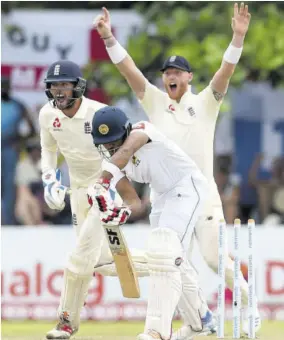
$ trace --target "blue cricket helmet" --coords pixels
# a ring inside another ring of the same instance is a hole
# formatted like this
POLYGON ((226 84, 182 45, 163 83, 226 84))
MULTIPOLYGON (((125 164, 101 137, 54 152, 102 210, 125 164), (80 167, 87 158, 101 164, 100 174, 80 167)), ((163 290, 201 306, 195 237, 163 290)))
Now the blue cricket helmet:
POLYGON ((71 61, 65 60, 61 60, 53 63, 48 69, 46 79, 45 77, 44 82, 46 84, 46 88, 45 93, 49 99, 54 99, 50 91, 51 83, 62 82, 69 82, 74 83, 73 99, 81 98, 85 92, 86 86, 86 81, 83 77, 82 73, 79 66, 75 63, 71 61))
POLYGON ((117 141, 121 139, 124 141, 130 133, 132 127, 129 119, 123 111, 117 107, 107 106, 98 110, 95 114, 92 121, 92 135, 94 144, 97 146, 117 141))
POLYGON ((46 79, 44 81, 45 83, 54 82, 74 82, 78 80, 78 78, 82 78, 83 76, 79 66, 75 63, 71 61, 65 60, 61 60, 56 62, 55 62, 48 68, 47 75, 46 79))

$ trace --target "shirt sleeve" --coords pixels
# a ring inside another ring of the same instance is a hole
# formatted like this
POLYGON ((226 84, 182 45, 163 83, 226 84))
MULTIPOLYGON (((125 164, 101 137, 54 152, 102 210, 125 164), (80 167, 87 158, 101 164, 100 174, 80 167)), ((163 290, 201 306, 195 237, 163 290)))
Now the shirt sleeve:
POLYGON ((145 87, 145 91, 143 99, 139 101, 143 108, 145 112, 150 119, 154 117, 157 110, 156 107, 160 104, 158 103, 164 102, 164 99, 165 93, 152 84, 147 80, 146 79, 145 87))
POLYGON ((132 126, 131 134, 134 133, 143 133, 147 135, 152 141, 157 140, 157 138, 158 134, 156 129, 153 124, 150 123, 146 121, 142 121, 137 123, 132 126))
POLYGON ((41 168, 43 173, 50 170, 55 169, 57 166, 57 153, 58 149, 56 140, 53 137, 48 130, 43 118, 43 112, 41 111, 39 115, 40 136, 41 144, 41 168))
POLYGON ((201 101, 202 99, 202 105, 204 105, 207 109, 204 111, 206 112, 218 115, 220 108, 221 105, 223 100, 221 100, 217 101, 215 97, 214 98, 213 90, 210 83, 207 87, 198 94, 198 99, 199 97, 201 101))

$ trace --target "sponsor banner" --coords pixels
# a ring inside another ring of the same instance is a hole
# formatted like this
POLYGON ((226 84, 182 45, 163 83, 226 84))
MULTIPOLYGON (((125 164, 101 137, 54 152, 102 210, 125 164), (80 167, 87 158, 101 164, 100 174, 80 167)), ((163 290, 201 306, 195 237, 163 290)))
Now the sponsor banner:
MULTIPOLYGON (((5 16, 1 39, 2 48, 1 61, 1 74, 11 78, 11 95, 21 101, 34 116, 47 101, 44 91, 44 80, 48 66, 57 60, 67 59, 75 62, 83 67, 90 61, 97 62, 109 60, 103 41, 92 26, 93 19, 101 12, 97 10, 89 11, 31 10, 16 10, 5 16)), ((134 11, 113 10, 112 15, 112 22, 113 32, 122 45, 126 45, 128 36, 134 33, 142 24, 142 17, 134 11)), ((101 94, 95 93, 95 99, 101 101, 108 101, 101 94)))
MULTIPOLYGON (((6 319, 54 319, 59 301, 62 279, 63 269, 70 253, 75 245, 75 234, 72 228, 57 227, 14 228, 2 228, 2 268, 1 277, 2 317, 6 319)), ((256 289, 263 317, 271 319, 284 319, 284 260, 283 251, 284 227, 265 228, 256 226, 254 237, 255 243, 256 289)), ((140 278, 141 299, 127 299, 122 297, 121 289, 117 278, 97 275, 93 278, 86 305, 82 313, 82 318, 99 320, 114 319, 141 319, 145 318, 148 290, 148 278, 140 278)), ((212 309, 216 307, 216 297, 218 277, 209 269, 199 253, 197 246, 193 251, 193 262, 199 272, 200 284, 212 309)), ((144 225, 132 225, 122 228, 130 248, 144 249, 151 229, 144 225)), ((241 239, 242 267, 246 278, 247 250, 247 230, 244 226, 241 231, 241 239)), ((227 317, 231 317, 231 307, 232 299, 231 292, 226 290, 227 317)), ((228 239, 232 250, 232 229, 228 227, 228 239)))
POLYGON ((37 129, 39 129, 38 122, 38 114, 43 105, 47 104, 47 97, 45 93, 45 85, 43 81, 46 76, 48 65, 39 66, 35 65, 26 65, 22 64, 8 65, 2 65, 1 70, 1 74, 10 78, 11 84, 11 96, 21 101, 27 108, 35 124, 37 129))
MULTIPOLYGON (((2 56, 2 64, 47 65, 57 60, 64 59, 72 60, 80 65, 85 65, 91 58, 94 60, 104 60, 108 58, 104 48, 104 44, 95 31, 92 26, 93 19, 102 12, 97 10, 89 11, 37 10, 28 9, 30 10, 15 10, 5 17, 5 23, 2 35, 2 56)), ((126 45, 127 37, 141 26, 142 22, 141 16, 134 11, 112 11, 112 29, 122 45, 126 45)))
MULTIPOLYGON (((141 301, 135 302, 100 303, 94 306, 86 305, 83 309, 81 315, 81 320, 112 321, 124 320, 131 321, 138 321, 145 320, 147 309, 147 302, 141 301)), ((24 304, 18 303, 2 303, 2 319, 7 320, 21 320, 25 319, 38 320, 55 320, 57 313, 58 303, 28 303, 24 304)), ((259 304, 259 308, 262 319, 269 320, 284 320, 284 306, 282 302, 277 304, 259 304)), ((233 312, 231 304, 226 304, 226 311, 225 315, 227 320, 232 320, 233 316, 233 312)), ((209 308, 214 311, 217 309, 216 303, 209 303, 209 308)), ((177 312, 174 319, 179 320, 180 316, 177 312)))
POLYGON ((14 65, 2 65, 1 70, 2 74, 10 78, 11 88, 15 91, 28 91, 26 92, 33 91, 31 92, 39 91, 44 94, 45 87, 44 80, 46 76, 48 65, 42 66, 30 65, 16 64, 14 65))

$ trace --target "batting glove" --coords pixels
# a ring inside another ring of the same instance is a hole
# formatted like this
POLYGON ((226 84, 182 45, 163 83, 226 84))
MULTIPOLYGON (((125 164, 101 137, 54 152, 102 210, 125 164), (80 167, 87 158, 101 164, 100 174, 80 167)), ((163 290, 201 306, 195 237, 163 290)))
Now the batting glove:
POLYGON ((100 213, 100 218, 103 224, 106 224, 110 226, 117 226, 125 223, 128 219, 131 213, 130 209, 124 206, 120 207, 116 207, 114 201, 111 196, 110 184, 110 180, 104 179, 99 179, 95 184, 88 188, 88 200, 90 205, 95 207, 99 209, 100 213))
POLYGON ((114 207, 114 208, 102 213, 100 217, 103 224, 110 226, 118 226, 126 223, 126 222, 129 218, 131 214, 131 210, 127 207, 125 206, 121 206, 123 207, 114 207))
POLYGON ((104 212, 113 207, 114 207, 114 203, 112 199, 109 191, 110 185, 110 180, 104 179, 99 179, 95 184, 89 187, 87 192, 89 205, 94 206, 94 202, 96 202, 100 211, 100 212, 104 212))
POLYGON ((65 205, 65 196, 68 188, 62 185, 61 186, 61 181, 62 177, 60 169, 54 170, 55 169, 48 171, 43 174, 42 177, 44 189, 44 197, 45 201, 49 207, 51 209, 60 211, 64 209, 65 205))

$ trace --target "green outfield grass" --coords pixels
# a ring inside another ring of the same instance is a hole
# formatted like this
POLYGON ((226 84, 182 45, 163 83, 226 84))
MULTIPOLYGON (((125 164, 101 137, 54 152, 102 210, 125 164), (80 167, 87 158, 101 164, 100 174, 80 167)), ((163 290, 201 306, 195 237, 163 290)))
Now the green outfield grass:
MULTIPOLYGON (((143 331, 143 322, 128 322, 130 323, 122 322, 113 323, 107 322, 93 322, 89 321, 81 324, 80 331, 71 339, 84 340, 135 340, 137 334, 143 331)), ((47 323, 41 322, 28 321, 22 322, 2 321, 2 340, 41 340, 45 339, 45 333, 53 327, 55 323, 45 322, 47 323)), ((263 340, 280 340, 284 339, 284 321, 265 321, 258 337, 263 340)), ((226 323, 226 339, 232 339, 231 323, 226 323)), ((197 340, 216 339, 216 335, 204 337, 200 336, 196 337, 197 340)), ((174 322, 174 328, 178 328, 181 322, 174 322)))

